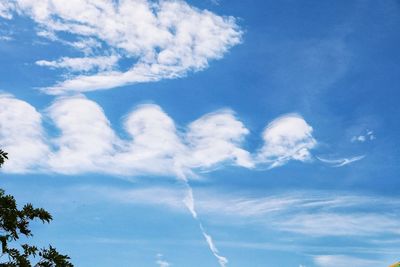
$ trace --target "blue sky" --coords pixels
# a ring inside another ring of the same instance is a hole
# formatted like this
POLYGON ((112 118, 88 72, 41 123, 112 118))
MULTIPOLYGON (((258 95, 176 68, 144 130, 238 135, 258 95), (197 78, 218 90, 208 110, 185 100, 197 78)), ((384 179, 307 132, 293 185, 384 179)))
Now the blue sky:
POLYGON ((130 0, 118 1, 7 0, 0 2, 0 147, 11 154, 2 171, 1 186, 23 203, 28 202, 47 209, 55 216, 51 225, 33 225, 35 235, 32 241, 44 245, 50 243, 69 255, 76 266, 204 267, 219 266, 278 267, 367 267, 386 266, 399 260, 400 240, 400 214, 398 193, 400 168, 399 113, 400 5, 398 1, 239 1, 233 0, 171 1, 130 0))

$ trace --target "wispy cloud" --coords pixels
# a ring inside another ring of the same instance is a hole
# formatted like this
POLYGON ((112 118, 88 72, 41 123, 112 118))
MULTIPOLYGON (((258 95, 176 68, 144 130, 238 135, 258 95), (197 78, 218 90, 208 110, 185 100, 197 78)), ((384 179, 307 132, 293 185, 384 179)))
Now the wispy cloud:
MULTIPOLYGON (((243 194, 230 194, 201 189, 196 189, 197 200, 196 204, 198 212, 212 219, 217 223, 221 221, 226 222, 227 218, 233 224, 244 220, 248 223, 285 232, 294 233, 309 237, 344 236, 361 237, 372 242, 380 235, 390 235, 396 241, 400 235, 400 224, 398 219, 400 215, 399 200, 391 198, 335 192, 331 194, 315 191, 282 193, 266 197, 250 197, 243 194), (391 210, 391 214, 381 213, 383 208, 391 210)), ((146 205, 158 205, 166 207, 175 212, 185 212, 185 204, 181 201, 186 195, 186 189, 178 187, 154 187, 131 189, 124 189, 92 187, 78 189, 84 192, 93 192, 111 200, 127 203, 146 205), (160 196, 154 199, 155 195, 160 196)))
POLYGON ((227 216, 231 218, 245 218, 248 222, 285 232, 296 233, 302 235, 317 237, 330 236, 376 236, 388 234, 394 237, 400 235, 400 224, 398 220, 400 213, 396 206, 400 202, 396 199, 338 193, 331 195, 318 192, 304 192, 281 194, 269 197, 252 197, 203 193, 201 191, 197 193, 199 211, 204 214, 210 214, 225 221, 227 216), (392 210, 391 214, 381 213, 382 207, 392 210))
POLYGON ((220 255, 218 250, 214 243, 213 239, 212 238, 209 234, 208 235, 201 224, 200 223, 200 227, 202 231, 203 236, 204 236, 209 247, 214 256, 217 258, 218 262, 221 267, 225 267, 228 263, 228 259, 225 257, 220 255))
POLYGON ((205 239, 210 250, 218 262, 221 267, 225 267, 228 263, 228 259, 225 257, 220 255, 220 254, 211 236, 207 233, 200 220, 198 216, 198 214, 195 207, 195 201, 192 188, 191 187, 187 181, 185 181, 186 189, 186 195, 183 200, 184 205, 185 205, 190 212, 192 216, 198 223, 202 234, 205 239))
POLYGON ((37 24, 38 32, 41 37, 49 37, 51 41, 56 41, 76 47, 79 52, 83 51, 85 58, 69 58, 63 57, 57 60, 42 60, 37 63, 43 66, 65 68, 67 72, 77 72, 75 76, 58 82, 54 85, 43 89, 48 94, 62 94, 68 92, 81 92, 112 88, 129 84, 155 81, 181 77, 190 71, 197 71, 207 68, 210 60, 219 59, 233 46, 240 42, 242 33, 233 17, 219 16, 209 11, 195 8, 183 1, 153 1, 145 0, 103 1, 89 0, 85 1, 41 0, 8 0, 0 5, 0 16, 12 19, 12 13, 29 17, 37 24), (132 64, 127 71, 121 69, 117 62, 119 58, 131 60, 132 64), (72 36, 68 39, 63 39, 62 34, 66 32, 72 36), (117 57, 104 60, 109 54, 117 57), (86 73, 89 67, 94 73, 86 73), (101 49, 97 49, 100 44, 101 49))
POLYGON ((381 266, 382 262, 375 260, 366 259, 349 256, 343 255, 320 255, 314 257, 314 261, 317 266, 322 267, 350 267, 348 266, 357 267, 372 267, 381 266))
POLYGON ((386 233, 390 233, 394 235, 400 235, 400 224, 398 221, 398 216, 392 216, 373 213, 351 212, 342 213, 338 212, 323 212, 313 213, 309 212, 304 214, 294 214, 290 216, 286 216, 286 219, 275 223, 277 227, 282 230, 306 235, 317 236, 372 236, 386 233))
MULTIPOLYGON (((257 197, 252 194, 217 191, 202 187, 194 189, 196 197, 196 219, 201 218, 205 219, 210 227, 218 225, 233 227, 238 230, 244 225, 248 228, 257 229, 260 233, 279 233, 280 237, 290 237, 289 240, 272 238, 265 241, 254 242, 251 237, 238 240, 226 237, 216 243, 223 249, 229 247, 244 249, 272 250, 320 255, 328 253, 345 254, 349 251, 359 254, 369 255, 378 255, 392 257, 397 254, 399 248, 400 226, 399 220, 400 212, 398 199, 371 195, 357 195, 352 193, 312 191, 288 192, 276 193, 272 196, 257 197), (340 240, 345 237, 346 242, 341 245, 324 243, 323 247, 311 241, 325 240, 332 238, 340 240), (391 210, 389 214, 381 210, 391 210), (304 244, 301 240, 308 240, 304 244), (354 239, 354 243, 347 242, 354 239)), ((64 209, 68 202, 69 196, 91 203, 98 201, 125 205, 160 208, 164 211, 169 211, 176 215, 188 214, 187 207, 182 201, 187 193, 186 188, 176 183, 169 186, 142 187, 138 185, 132 188, 93 185, 47 190, 47 195, 40 196, 45 201, 50 198, 55 209, 64 209), (63 201, 61 206, 58 201, 63 201)), ((211 237, 210 241, 204 236, 207 242, 214 240, 203 228, 202 232, 211 237)), ((129 240, 121 240, 120 242, 132 242, 129 240)), ((223 257, 215 250, 219 257, 223 257)))
POLYGON ((63 57, 55 61, 40 60, 35 62, 37 65, 42 66, 53 68, 64 68, 72 72, 78 72, 101 71, 113 70, 114 66, 115 68, 119 58, 115 54, 110 56, 88 57, 79 58, 75 58, 63 57))
POLYGON ((322 157, 315 157, 322 162, 329 164, 333 167, 342 167, 351 164, 364 158, 365 158, 365 155, 360 155, 362 156, 357 156, 348 158, 330 159, 320 158, 322 157))

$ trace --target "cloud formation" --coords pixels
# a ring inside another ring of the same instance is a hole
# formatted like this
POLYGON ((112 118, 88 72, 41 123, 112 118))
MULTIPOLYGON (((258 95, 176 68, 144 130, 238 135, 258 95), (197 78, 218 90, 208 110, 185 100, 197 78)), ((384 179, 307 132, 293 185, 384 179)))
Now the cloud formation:
POLYGON ((166 176, 176 176, 183 179, 194 174, 196 170, 209 170, 227 164, 250 168, 255 167, 257 163, 267 164, 272 167, 282 166, 291 160, 308 161, 310 156, 310 150, 317 144, 312 135, 312 128, 298 115, 287 115, 272 122, 263 133, 265 143, 258 154, 253 155, 242 147, 245 136, 250 132, 231 110, 226 109, 207 114, 189 124, 186 128, 181 127, 177 128, 174 121, 158 106, 153 104, 139 105, 124 118, 123 125, 128 137, 123 139, 115 133, 102 108, 96 103, 83 96, 63 97, 58 98, 43 112, 59 131, 47 137, 42 126, 42 115, 29 104, 8 95, 1 95, 0 146, 10 153, 10 160, 5 167, 5 171, 16 172, 53 172, 67 174, 73 174, 93 172, 131 176, 147 174, 166 176))
POLYGON ((60 134, 50 142, 56 149, 50 154, 48 165, 48 169, 58 172, 68 174, 87 172, 99 172, 103 170, 106 165, 110 164, 115 145, 117 145, 118 140, 109 123, 101 107, 94 102, 82 97, 73 97, 69 98, 61 98, 54 102, 47 110, 48 115, 59 130, 60 134))
POLYGON ((210 60, 219 59, 233 46, 240 43, 242 34, 233 17, 219 16, 207 10, 198 9, 181 0, 163 0, 159 1, 143 0, 102 1, 94 0, 77 1, 49 0, 8 0, 0 5, 0 16, 9 19, 16 14, 29 17, 36 23, 39 36, 64 44, 76 49, 82 56, 73 58, 62 56, 58 59, 43 59, 36 63, 41 66, 64 69, 69 74, 67 79, 58 82, 54 85, 43 89, 47 94, 63 94, 69 92, 83 92, 117 87, 135 83, 148 82, 181 77, 190 71, 198 71, 207 68, 210 60), (121 67, 120 59, 131 62, 128 69, 121 67))
POLYGON ((249 152, 241 148, 240 145, 249 131, 243 124, 243 123, 236 118, 234 113, 230 110, 222 110, 209 114, 208 114, 193 122, 189 126, 185 141, 186 141, 190 149, 190 161, 188 164, 193 167, 210 167, 219 162, 226 161, 233 161, 236 165, 249 168, 254 166, 249 152))
POLYGON ((45 140, 46 139, 42 125, 42 116, 35 108, 26 102, 17 99, 10 95, 4 94, 0 94, 0 142, 1 148, 8 152, 9 156, 12 160, 8 161, 4 166, 4 172, 21 173, 37 170, 44 166, 47 162, 47 158, 50 152, 49 148, 45 140))
POLYGON ((263 133, 263 137, 265 144, 261 149, 258 155, 258 161, 261 163, 268 163, 270 168, 281 166, 291 160, 306 161, 311 161, 311 155, 310 150, 314 148, 317 143, 312 134, 313 129, 299 114, 289 114, 284 116, 283 116, 276 119, 267 126, 263 133))

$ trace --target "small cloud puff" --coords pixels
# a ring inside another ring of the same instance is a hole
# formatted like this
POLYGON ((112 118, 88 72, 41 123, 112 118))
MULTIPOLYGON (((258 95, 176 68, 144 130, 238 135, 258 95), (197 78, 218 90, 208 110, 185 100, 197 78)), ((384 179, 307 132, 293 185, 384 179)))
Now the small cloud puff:
POLYGON ((163 255, 160 253, 159 252, 156 256, 156 264, 160 267, 170 267, 171 265, 171 264, 163 259, 163 255))
POLYGON ((351 142, 360 142, 362 143, 367 141, 371 141, 377 138, 372 130, 366 130, 365 134, 357 135, 356 135, 351 138, 351 142))

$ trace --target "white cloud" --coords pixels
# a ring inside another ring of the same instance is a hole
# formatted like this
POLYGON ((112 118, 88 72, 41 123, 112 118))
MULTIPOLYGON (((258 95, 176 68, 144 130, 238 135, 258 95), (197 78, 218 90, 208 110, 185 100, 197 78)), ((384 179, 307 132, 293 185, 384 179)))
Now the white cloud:
POLYGON ((57 100, 48 108, 47 113, 60 131, 60 136, 52 140, 56 150, 50 156, 48 164, 48 168, 52 171, 63 173, 78 173, 92 171, 102 171, 108 167, 112 168, 112 155, 114 152, 114 146, 119 142, 103 112, 102 108, 95 103, 81 96, 69 98, 62 98, 57 100))
POLYGON ((45 112, 58 131, 47 138, 43 133, 41 115, 30 104, 3 94, 2 131, 2 147, 10 152, 19 153, 4 170, 18 172, 53 172, 71 174, 93 172, 131 176, 147 174, 178 177, 184 180, 189 177, 194 177, 197 170, 208 171, 219 167, 223 164, 230 164, 247 168, 255 168, 257 163, 268 163, 273 167, 280 166, 291 160, 309 160, 309 151, 316 143, 311 134, 312 129, 304 120, 297 116, 280 118, 271 123, 264 132, 265 143, 255 161, 253 156, 242 147, 244 138, 250 132, 231 110, 221 110, 207 114, 189 124, 186 128, 175 126, 175 122, 159 106, 151 104, 140 105, 126 116, 123 122, 127 137, 122 138, 115 133, 101 107, 96 103, 81 95, 70 97, 58 97, 45 112), (24 152, 28 147, 33 150, 22 159, 24 152), (23 143, 26 147, 21 149, 23 143))
POLYGON ((222 110, 204 116, 193 122, 189 125, 186 140, 190 149, 189 151, 190 155, 188 164, 193 167, 198 167, 209 168, 222 161, 232 161, 237 165, 249 168, 254 166, 249 152, 239 147, 240 146, 244 138, 249 132, 242 123, 235 117, 233 112, 229 110, 222 110))
POLYGON ((334 167, 340 167, 348 165, 360 160, 361 160, 366 156, 364 155, 360 155, 362 156, 357 156, 349 158, 331 159, 327 159, 319 157, 315 157, 322 162, 327 163, 333 166, 334 167))
POLYGON ((181 176, 186 168, 181 163, 179 159, 184 152, 185 148, 178 135, 174 122, 159 106, 149 104, 140 106, 129 114, 124 121, 124 128, 130 135, 132 139, 124 141, 122 150, 114 156, 114 165, 118 172, 122 174, 127 173, 133 174, 138 173, 149 173, 163 175, 177 175, 181 176))
POLYGON ((291 160, 307 161, 311 160, 310 150, 316 146, 317 142, 312 136, 313 128, 300 116, 296 114, 288 114, 276 119, 267 126, 263 133, 263 137, 265 144, 261 149, 257 157, 257 160, 262 163, 267 163, 271 168, 283 165, 284 164, 291 160))
POLYGON ((215 113, 204 116, 190 125, 187 132, 179 132, 176 128, 174 121, 157 105, 141 105, 129 113, 124 120, 124 128, 129 135, 128 139, 122 139, 116 135, 102 109, 98 104, 82 96, 68 97, 59 98, 46 110, 46 114, 58 129, 59 133, 54 138, 47 138, 47 145, 44 138, 40 114, 26 102, 18 100, 10 96, 2 96, 3 105, 2 120, 2 147, 10 153, 13 159, 5 170, 18 172, 25 171, 34 159, 38 160, 36 164, 40 170, 68 174, 91 172, 98 172, 123 175, 132 175, 149 174, 167 176, 177 176, 183 178, 191 174, 191 168, 209 168, 230 160, 236 164, 246 166, 250 163, 249 153, 238 147, 239 142, 248 131, 241 122, 235 119, 233 115, 227 112, 215 113), (21 161, 19 156, 12 156, 17 152, 22 155, 21 145, 26 143, 38 149, 38 154, 30 153, 32 160, 21 161), (18 169, 14 162, 20 162, 18 169), (49 144, 53 149, 48 149, 49 144), (23 125, 29 125, 30 129, 23 125))
POLYGON ((379 266, 383 263, 375 260, 365 259, 350 256, 342 255, 320 255, 314 257, 314 261, 317 266, 322 267, 350 267, 348 266, 355 267, 374 267, 379 266))
POLYGON ((163 259, 163 255, 159 253, 156 256, 157 260, 156 258, 156 264, 160 267, 170 267, 171 265, 171 264, 163 259))
MULTIPOLYGON (((81 1, 75 0, 68 1, 58 0, 16 0, 15 9, 19 15, 29 16, 38 24, 40 33, 46 32, 46 36, 50 36, 52 40, 59 40, 63 41, 58 33, 68 32, 77 41, 63 40, 84 53, 96 58, 116 53, 118 57, 132 60, 133 62, 129 69, 125 71, 120 68, 115 70, 99 69, 93 74, 82 73, 44 89, 48 94, 62 94, 69 91, 80 92, 111 88, 135 83, 182 77, 189 71, 198 71, 207 67, 210 60, 219 59, 233 46, 241 42, 241 33, 233 17, 223 17, 206 10, 200 10, 180 0, 173 1, 127 0, 118 1, 92 0, 81 1)), ((61 59, 48 64, 69 69, 70 65, 61 63, 65 60, 61 59)))
POLYGON ((1 148, 9 153, 10 160, 4 165, 4 171, 18 173, 23 173, 35 170, 47 162, 47 157, 49 153, 49 149, 45 142, 45 137, 42 125, 42 116, 34 107, 23 101, 17 99, 10 95, 0 94, 0 144, 1 148))

